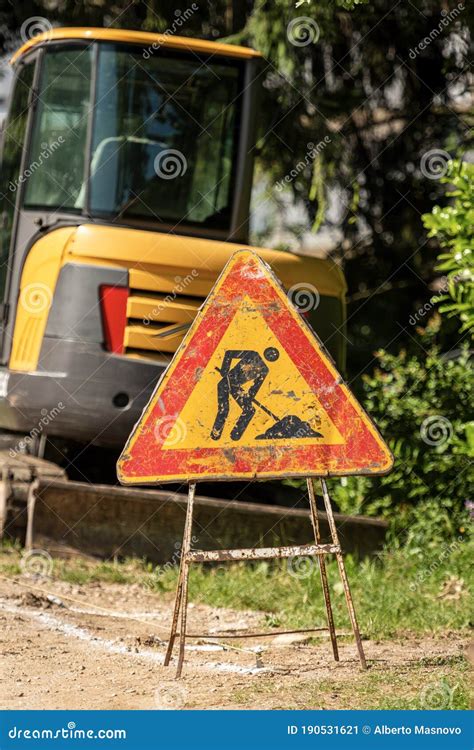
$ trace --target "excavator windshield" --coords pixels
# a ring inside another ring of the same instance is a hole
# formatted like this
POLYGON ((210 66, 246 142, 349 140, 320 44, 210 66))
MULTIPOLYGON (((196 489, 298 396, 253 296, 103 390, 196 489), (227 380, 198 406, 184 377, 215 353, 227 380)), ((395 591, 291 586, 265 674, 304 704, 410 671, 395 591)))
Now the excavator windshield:
POLYGON ((194 54, 158 49, 146 50, 136 45, 102 43, 79 51, 77 45, 62 45, 47 51, 43 60, 37 110, 32 134, 31 162, 43 159, 43 168, 33 171, 29 177, 25 193, 25 208, 43 208, 84 213, 110 220, 158 222, 178 226, 189 224, 225 230, 230 226, 241 111, 242 67, 238 61, 215 57, 204 59, 194 54))

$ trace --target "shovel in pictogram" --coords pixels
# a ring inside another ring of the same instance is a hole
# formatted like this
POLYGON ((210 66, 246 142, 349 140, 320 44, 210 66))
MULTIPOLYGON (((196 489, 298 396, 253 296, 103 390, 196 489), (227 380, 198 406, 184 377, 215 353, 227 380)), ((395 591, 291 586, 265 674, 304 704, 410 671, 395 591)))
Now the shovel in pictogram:
MULTIPOLYGON (((259 440, 307 438, 322 437, 322 434, 314 430, 308 422, 293 414, 279 417, 263 404, 254 396, 251 400, 253 404, 262 410, 274 420, 274 424, 269 427, 265 432, 255 437, 255 439, 259 440)), ((223 376, 223 373, 220 368, 216 367, 216 371, 223 376)))

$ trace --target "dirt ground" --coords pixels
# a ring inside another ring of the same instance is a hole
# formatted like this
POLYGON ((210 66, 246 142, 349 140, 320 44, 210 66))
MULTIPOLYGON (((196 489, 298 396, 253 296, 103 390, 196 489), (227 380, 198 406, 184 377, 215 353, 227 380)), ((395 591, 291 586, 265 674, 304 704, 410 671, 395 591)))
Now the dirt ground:
MULTIPOLYGON (((139 585, 97 583, 80 585, 21 576, 9 578, 0 577, 0 646, 2 653, 2 677, 0 687, 0 709, 102 709, 273 708, 376 708, 399 697, 404 707, 444 708, 457 687, 449 681, 449 665, 457 663, 465 650, 467 641, 455 633, 437 638, 424 637, 385 642, 363 642, 370 667, 367 673, 360 671, 352 638, 342 638, 340 642, 341 661, 333 662, 330 644, 325 635, 307 642, 279 643, 273 638, 230 641, 231 645, 248 650, 233 650, 198 639, 188 640, 183 680, 174 680, 174 661, 169 669, 162 666, 171 612, 172 596, 151 594, 139 585)), ((188 631, 194 633, 262 630, 264 613, 225 610, 190 604, 188 631)))

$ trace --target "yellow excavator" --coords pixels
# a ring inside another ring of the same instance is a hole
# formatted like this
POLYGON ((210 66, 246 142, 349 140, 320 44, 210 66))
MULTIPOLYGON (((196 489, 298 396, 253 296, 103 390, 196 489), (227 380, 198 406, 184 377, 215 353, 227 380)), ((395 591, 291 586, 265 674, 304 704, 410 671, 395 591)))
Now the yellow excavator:
MULTIPOLYGON (((68 445, 108 447, 118 454, 157 381, 228 258, 238 249, 247 246, 261 57, 254 49, 197 39, 116 29, 56 28, 29 40, 11 58, 14 75, 7 116, 3 126, 0 180, 0 294, 1 312, 0 421, 2 445, 13 460, 25 454, 40 459, 55 446, 55 461, 70 456, 68 445)), ((306 284, 318 301, 302 309, 340 368, 344 369, 345 281, 340 268, 330 260, 302 257, 287 252, 254 248, 273 268, 287 289, 302 290, 306 284)))

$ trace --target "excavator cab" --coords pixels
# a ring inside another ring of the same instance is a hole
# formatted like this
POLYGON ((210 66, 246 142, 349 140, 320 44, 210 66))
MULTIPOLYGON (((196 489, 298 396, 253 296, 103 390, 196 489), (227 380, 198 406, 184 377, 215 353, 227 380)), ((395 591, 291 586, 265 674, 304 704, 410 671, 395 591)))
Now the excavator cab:
MULTIPOLYGON (((57 29, 29 40, 13 57, 14 79, 8 113, 3 129, 0 181, 0 299, 1 305, 0 428, 14 435, 75 441, 120 449, 147 401, 154 386, 229 256, 247 243, 260 58, 252 49, 201 40, 112 29, 57 29)), ((300 290, 306 285, 315 298, 301 310, 327 345, 340 369, 344 366, 345 283, 341 270, 329 260, 298 257, 289 253, 254 248, 272 266, 288 288, 300 290)))

